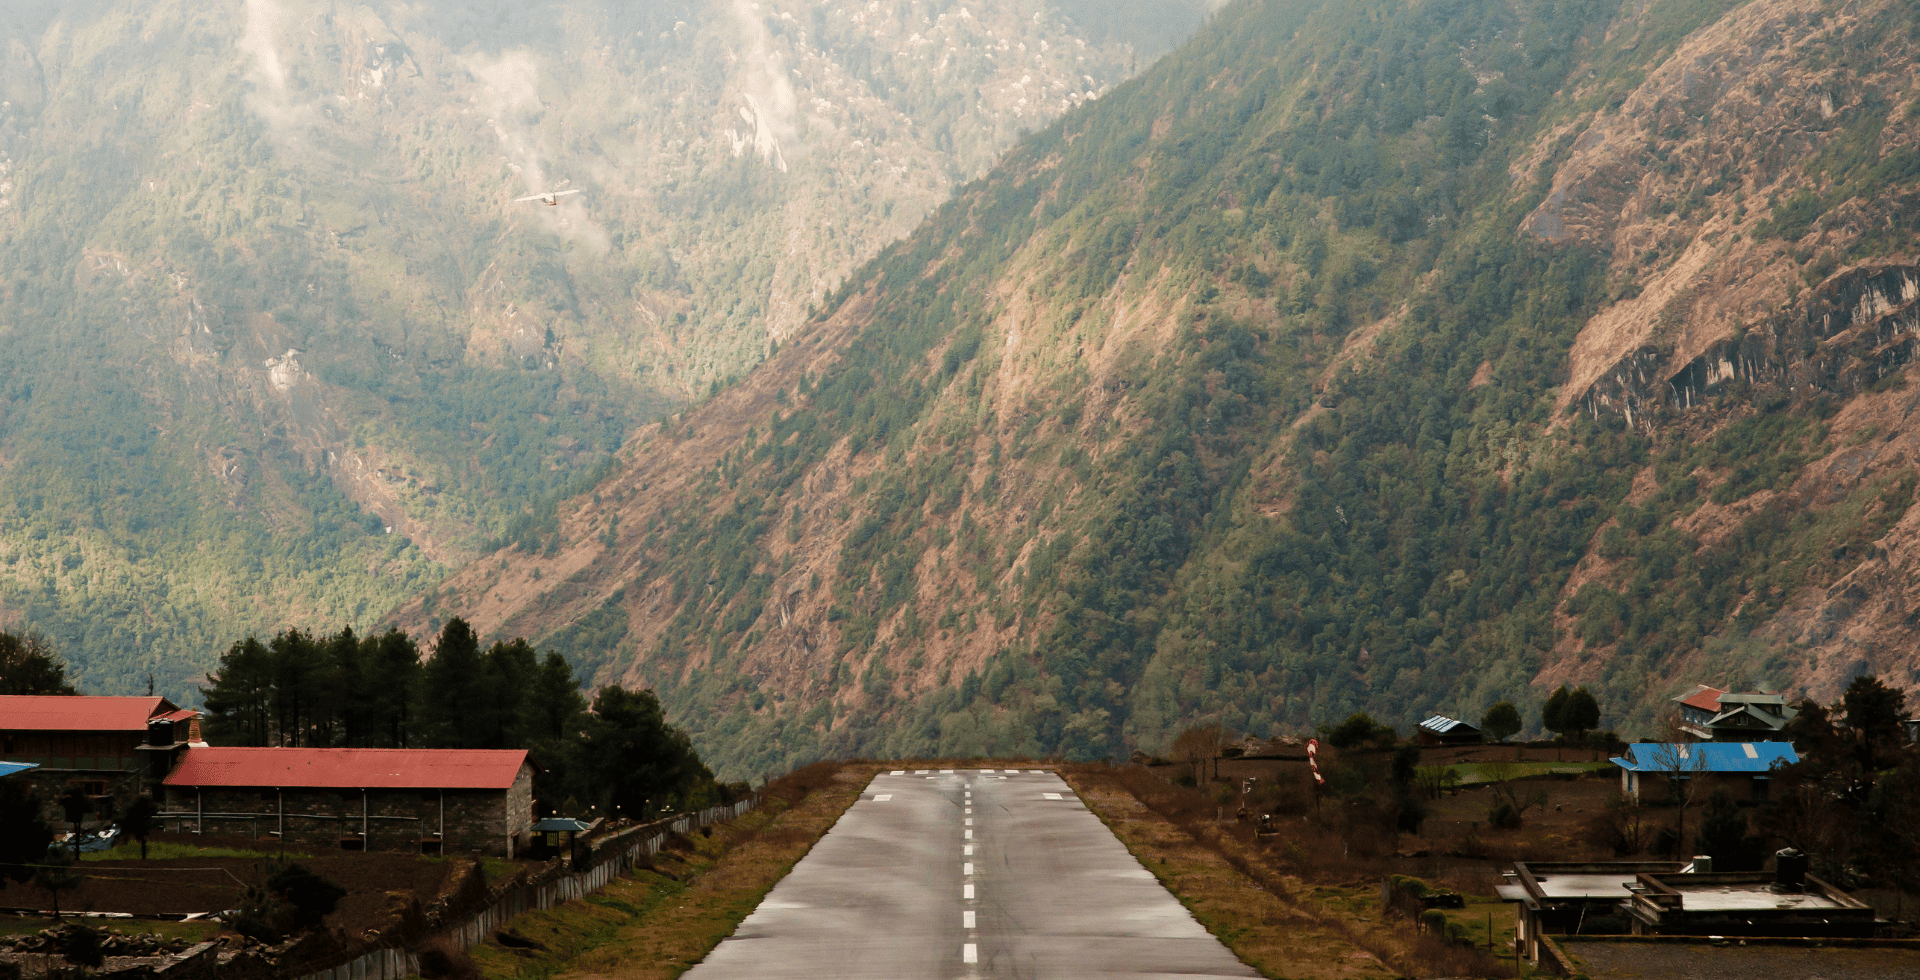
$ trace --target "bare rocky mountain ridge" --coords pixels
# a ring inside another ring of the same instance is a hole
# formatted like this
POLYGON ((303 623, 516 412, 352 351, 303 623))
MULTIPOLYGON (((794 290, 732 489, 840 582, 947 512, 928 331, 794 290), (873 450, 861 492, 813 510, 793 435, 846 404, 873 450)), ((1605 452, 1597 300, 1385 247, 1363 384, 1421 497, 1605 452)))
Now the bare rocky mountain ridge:
POLYGON ((13 528, 48 526, 24 535, 0 534, 0 623, 52 631, 91 687, 116 690, 158 664, 171 692, 244 632, 366 621, 501 535, 515 515, 597 465, 638 425, 749 369, 856 265, 908 231, 958 183, 977 177, 1018 135, 1096 97, 1176 39, 1172 33, 1131 46, 1142 23, 1178 30, 1199 18, 1196 3, 1073 4, 1078 15, 1104 17, 1094 42, 1054 6, 1023 0, 862 6, 808 2, 336 4, 319 0, 254 0, 232 5, 20 2, 0 13, 0 329, 13 369, 0 411, 0 460, 27 460, 33 476, 12 482, 13 528), (125 404, 92 425, 138 432, 142 460, 168 469, 135 495, 133 519, 99 503, 60 445, 124 448, 49 402, 49 377, 64 391, 123 394, 125 404), (233 562, 144 552, 136 524, 182 525, 211 517, 293 556, 283 567, 235 572, 233 562), (373 533, 308 548, 327 522, 301 494, 319 494, 373 533), (513 199, 551 189, 582 190, 550 207, 513 199), (124 670, 128 646, 147 664, 124 670))
MULTIPOLYGON (((1123 259, 1085 293, 1081 257, 1106 230, 1089 202, 1151 210, 1160 175, 1183 164, 1208 126, 1245 145, 1277 145, 1284 126, 1308 125, 1348 69, 1329 48, 1297 57, 1325 74, 1287 90, 1287 109, 1233 103, 1261 71, 1204 49, 1226 39, 1209 31, 1126 93, 1068 116, 884 257, 743 382, 629 443, 613 476, 562 508, 558 550, 485 557, 395 616, 416 632, 460 614, 484 634, 533 636, 563 646, 590 640, 596 681, 652 686, 733 770, 830 751, 1108 750, 1157 743, 1198 717, 1251 727, 1315 724, 1353 706, 1408 716, 1436 709, 1471 716, 1496 696, 1530 698, 1559 683, 1589 683, 1608 694, 1609 725, 1645 727, 1670 691, 1693 681, 1766 684, 1825 698, 1863 671, 1918 689, 1914 408, 1920 393, 1904 384, 1920 307, 1915 251, 1920 107, 1913 20, 1896 1, 1757 0, 1742 4, 1625 3, 1578 34, 1565 83, 1512 134, 1508 183, 1487 209, 1536 200, 1494 232, 1547 256, 1598 255, 1603 287, 1539 390, 1539 411, 1456 432, 1454 459, 1504 494, 1600 438, 1619 448, 1601 513, 1559 571, 1532 578, 1552 613, 1537 624, 1495 617, 1386 658, 1377 639, 1310 662, 1223 652, 1233 614, 1268 593, 1245 591, 1266 528, 1323 536, 1300 510, 1303 474, 1339 460, 1303 441, 1367 408, 1349 392, 1371 363, 1406 357, 1441 272, 1413 269, 1352 328, 1325 330, 1312 310, 1372 256, 1388 280, 1396 242, 1341 225, 1339 198, 1322 198, 1317 238, 1239 238, 1262 206, 1246 173, 1221 174, 1205 205, 1121 239, 1123 259), (1138 496, 1125 460, 1172 420, 1150 394, 1165 377, 1196 370, 1188 403, 1233 412, 1233 367, 1205 370, 1208 324, 1252 323, 1256 338, 1289 337, 1310 394, 1271 408, 1262 435, 1175 452, 1221 495, 1195 545, 1120 619, 1104 619, 1074 595, 1113 554, 1093 548, 1138 496), (885 335, 912 262, 944 303, 962 290, 950 274, 999 246, 963 325, 871 383, 920 405, 876 445, 856 420, 884 400, 833 410, 809 400, 885 335), (1130 176, 1091 198, 1060 168, 1076 142, 1115 132, 1121 112, 1158 118, 1125 152, 1130 176), (1152 652, 1099 678, 1060 670, 1050 648, 1125 630, 1152 652), (1635 636, 1630 606, 1662 577, 1710 596, 1672 624, 1635 636), (977 234, 1005 224, 995 202, 1031 185, 1039 219, 1002 243, 977 234), (1149 251, 1155 235, 1232 250, 1210 259, 1149 251), (782 450, 808 445, 815 417, 841 421, 820 452, 782 450), (1317 678, 1332 663, 1360 693, 1332 694, 1317 678)), ((1516 379, 1492 356, 1450 382, 1474 399, 1516 379)), ((1487 28, 1493 40, 1457 49, 1490 101, 1500 74, 1476 67, 1517 32, 1487 28)), ((1446 124, 1437 113, 1404 129, 1404 145, 1438 158, 1446 124)), ((1430 606, 1486 572, 1422 572, 1430 606)), ((1301 158, 1273 152, 1266 172, 1311 177, 1301 158)), ((1301 14, 1294 43, 1306 45, 1315 14, 1301 14)), ((1487 112, 1488 142, 1504 121, 1487 112)))

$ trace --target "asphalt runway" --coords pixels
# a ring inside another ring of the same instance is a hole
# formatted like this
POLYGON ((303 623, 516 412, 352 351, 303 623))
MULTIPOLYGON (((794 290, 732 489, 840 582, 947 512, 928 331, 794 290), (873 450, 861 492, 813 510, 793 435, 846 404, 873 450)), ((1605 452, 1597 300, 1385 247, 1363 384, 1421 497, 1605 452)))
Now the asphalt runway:
POLYGON ((853 806, 725 941, 687 975, 692 980, 757 980, 761 978, 1142 978, 1258 977, 1200 925, 1086 808, 1058 775, 1037 770, 905 770, 877 776, 853 806))

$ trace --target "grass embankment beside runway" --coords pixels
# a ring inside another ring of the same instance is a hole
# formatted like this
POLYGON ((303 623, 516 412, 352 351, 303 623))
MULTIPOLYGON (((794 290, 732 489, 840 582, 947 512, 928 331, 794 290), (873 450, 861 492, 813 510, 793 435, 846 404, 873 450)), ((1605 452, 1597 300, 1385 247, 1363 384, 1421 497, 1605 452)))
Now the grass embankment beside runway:
POLYGON ((1198 921, 1246 963, 1268 977, 1296 980, 1339 980, 1400 975, 1358 939, 1350 925, 1356 896, 1330 893, 1318 897, 1346 906, 1333 915, 1317 901, 1305 901, 1261 887, 1218 850, 1144 803, 1117 778, 1094 767, 1062 766, 1059 770, 1079 796, 1137 858, 1192 912, 1198 921))
POLYGON ((701 960, 757 906, 765 895, 849 808, 872 777, 874 768, 825 763, 803 769, 771 783, 763 805, 740 819, 676 841, 656 856, 651 869, 638 869, 587 898, 515 919, 503 944, 499 936, 469 952, 486 980, 543 980, 554 977, 590 976, 604 980, 671 980, 701 960))
POLYGON ((1380 902, 1378 885, 1355 880, 1309 880, 1278 868, 1269 849, 1243 839, 1245 829, 1215 821, 1215 804, 1191 790, 1169 784, 1142 769, 1090 766, 1059 766, 1059 770, 1087 805, 1195 916, 1240 959, 1268 977, 1308 980, 1427 975, 1512 976, 1504 963, 1491 962, 1480 952, 1454 947, 1390 923, 1380 902))

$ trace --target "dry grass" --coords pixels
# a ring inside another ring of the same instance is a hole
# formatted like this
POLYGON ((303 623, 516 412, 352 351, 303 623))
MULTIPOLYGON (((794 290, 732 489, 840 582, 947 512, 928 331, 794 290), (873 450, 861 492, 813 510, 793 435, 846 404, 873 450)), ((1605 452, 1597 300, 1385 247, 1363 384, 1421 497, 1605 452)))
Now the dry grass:
POLYGON ((1087 766, 1066 768, 1062 774, 1115 833, 1209 929, 1245 961, 1269 976, 1304 977, 1470 975, 1488 977, 1512 976, 1511 967, 1485 952, 1419 936, 1411 922, 1388 913, 1379 902, 1379 882, 1392 871, 1393 849, 1351 848, 1328 820, 1288 819, 1280 836, 1256 838, 1248 825, 1216 821, 1218 803, 1200 792, 1168 783, 1140 767, 1087 766), (1208 868, 1204 875, 1172 873, 1189 866, 1208 868))
POLYGON ((497 939, 473 950, 473 957, 487 979, 593 976, 597 980, 668 980, 685 972, 731 933, 852 803, 872 776, 872 768, 825 763, 803 768, 769 785, 763 807, 706 835, 678 837, 646 867, 614 882, 590 898, 515 920, 506 946, 497 939))
POLYGON ((1206 927, 1242 960, 1269 977, 1308 978, 1390 977, 1396 974, 1372 951, 1361 945, 1342 923, 1303 903, 1261 887, 1229 862, 1226 857, 1142 802, 1117 777, 1096 770, 1082 769, 1064 773, 1077 793, 1129 849, 1206 927))

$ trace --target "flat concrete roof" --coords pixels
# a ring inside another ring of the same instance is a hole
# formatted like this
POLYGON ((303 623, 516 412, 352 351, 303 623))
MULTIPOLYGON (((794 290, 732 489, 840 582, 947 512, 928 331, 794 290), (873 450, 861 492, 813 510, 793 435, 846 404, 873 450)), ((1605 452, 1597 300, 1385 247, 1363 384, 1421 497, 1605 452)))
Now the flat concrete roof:
POLYGON ((1548 874, 1534 879, 1544 896, 1550 899, 1607 898, 1625 899, 1629 895, 1628 886, 1638 881, 1636 874, 1628 872, 1606 874, 1577 873, 1571 874, 1548 874))
POLYGON ((1688 912, 1820 909, 1839 909, 1850 907, 1812 890, 1790 893, 1776 893, 1767 884, 1751 884, 1691 886, 1667 876, 1661 881, 1681 894, 1683 909, 1688 912))

